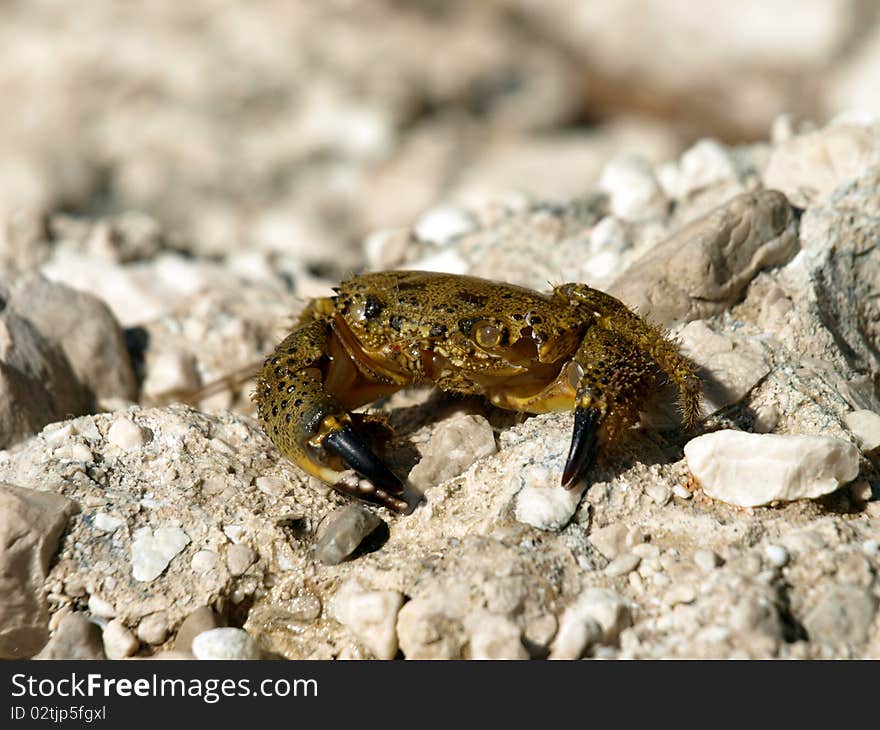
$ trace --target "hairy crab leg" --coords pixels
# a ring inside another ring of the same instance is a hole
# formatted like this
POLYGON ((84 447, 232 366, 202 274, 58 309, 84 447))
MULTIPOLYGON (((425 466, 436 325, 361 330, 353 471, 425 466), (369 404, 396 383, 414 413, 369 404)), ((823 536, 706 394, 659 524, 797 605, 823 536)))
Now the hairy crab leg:
POLYGON ((254 397, 264 429, 284 456, 307 472, 346 494, 383 505, 395 511, 405 511, 409 505, 401 497, 405 486, 368 447, 353 426, 351 414, 325 386, 328 381, 338 387, 356 382, 359 374, 340 375, 340 369, 354 367, 347 357, 332 358, 328 353, 342 351, 326 319, 316 319, 302 325, 285 338, 266 361, 259 377, 254 397), (362 478, 355 477, 346 471, 347 466, 362 478))

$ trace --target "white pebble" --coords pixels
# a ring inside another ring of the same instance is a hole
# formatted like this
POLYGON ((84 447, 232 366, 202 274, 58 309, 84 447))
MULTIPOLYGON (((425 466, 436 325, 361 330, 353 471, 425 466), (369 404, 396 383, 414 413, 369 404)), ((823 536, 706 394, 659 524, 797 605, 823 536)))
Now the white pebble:
POLYGON ((775 501, 789 501, 805 498, 815 498, 834 491, 857 476, 859 468, 859 450, 853 445, 840 439, 821 436, 754 434, 731 430, 721 430, 692 439, 684 448, 689 469, 699 480, 706 494, 716 499, 743 507, 765 505, 775 501))
POLYGON ((575 512, 586 485, 572 489, 565 489, 558 484, 558 474, 538 465, 530 465, 525 468, 521 475, 522 488, 516 496, 515 515, 518 521, 543 530, 559 529, 567 524, 575 512))
POLYGON ((103 512, 97 512, 93 518, 93 526, 100 531, 109 533, 113 532, 123 525, 125 521, 119 517, 113 516, 103 512))
POLYGON ((855 435, 865 452, 868 452, 880 448, 880 415, 870 410, 857 410, 846 414, 844 418, 847 428, 855 435))
POLYGON ((604 573, 610 577, 617 577, 629 573, 637 568, 640 562, 640 558, 636 555, 632 554, 625 554, 617 557, 606 566, 604 573))
POLYGON ((868 539, 862 543, 862 550, 865 554, 869 555, 875 555, 880 553, 880 541, 873 539, 868 539))
POLYGON ((116 611, 114 606, 108 601, 101 598, 95 594, 90 594, 88 601, 88 609, 93 616, 104 618, 112 618, 116 616, 116 611))
POLYGON ((764 547, 764 555, 768 563, 774 567, 782 567, 789 561, 789 555, 785 548, 781 546, 773 544, 769 544, 764 547))
POLYGON ((627 545, 627 538, 629 531, 626 525, 618 522, 601 528, 596 528, 591 531, 588 537, 590 543, 607 559, 613 560, 621 554, 627 545))
POLYGON ((419 240, 441 246, 451 242, 455 239, 470 232, 476 228, 476 223, 471 215, 465 211, 454 207, 439 207, 428 211, 417 220, 412 230, 419 240))
POLYGON ((192 641, 192 652, 198 660, 254 660, 260 658, 260 652, 256 643, 243 629, 228 627, 207 630, 197 635, 192 641))
POLYGON ((259 491, 271 496, 280 497, 286 493, 287 489, 287 483, 282 478, 262 476, 256 478, 255 485, 259 491))
POLYGON ((102 637, 106 656, 110 659, 122 659, 133 655, 139 649, 139 642, 132 632, 118 619, 112 619, 104 629, 102 637))
POLYGON ((225 525, 222 529, 225 535, 234 543, 240 543, 246 538, 246 529, 241 525, 231 524, 229 525, 225 525))
POLYGON ((332 615, 345 626, 379 659, 393 659, 397 652, 398 642, 396 627, 398 612, 404 600, 401 593, 391 590, 364 590, 356 580, 349 580, 337 592, 331 601, 330 610, 332 615))
POLYGON ((143 429, 128 418, 117 418, 111 425, 108 431, 107 438, 109 442, 126 451, 134 450, 142 447, 146 442, 146 435, 143 429))
POLYGON ((632 618, 628 603, 614 591, 596 588, 590 588, 583 591, 574 602, 566 609, 560 622, 560 628, 552 647, 550 657, 556 659, 576 659, 592 644, 600 641, 610 644, 616 643, 621 631, 632 625, 632 618))
POLYGON ((226 551, 226 560, 227 566, 231 575, 237 577, 245 573, 250 566, 256 559, 256 553, 248 546, 241 544, 233 544, 228 547, 226 551))
POLYGON ((132 542, 131 551, 132 575, 135 580, 147 582, 154 580, 165 570, 173 558, 181 552, 190 542, 188 535, 179 527, 168 527, 158 528, 154 533, 148 526, 135 531, 132 542))
POLYGON ((670 491, 665 484, 652 483, 645 486, 645 493, 657 504, 661 506, 665 505, 670 500, 670 491))
POLYGON ((219 556, 215 552, 208 550, 200 550, 195 553, 191 560, 191 568, 198 573, 204 573, 212 570, 219 564, 219 556))
POLYGON ((672 489, 674 495, 682 499, 689 499, 692 497, 692 493, 686 489, 683 485, 677 484, 672 489))
POLYGON ((41 435, 47 445, 54 448, 61 445, 71 438, 76 432, 72 424, 69 422, 54 423, 46 426, 41 433, 41 435))
POLYGON ((696 590, 691 584, 677 583, 666 592, 663 599, 665 604, 669 606, 674 606, 680 604, 687 604, 693 602, 696 597, 696 590))
POLYGON ((705 573, 709 573, 717 567, 720 563, 720 558, 713 550, 697 550, 693 557, 693 561, 700 570, 705 573))
POLYGON ((631 547, 631 552, 643 559, 657 559, 660 555, 660 550, 657 545, 649 543, 645 543, 631 547))
POLYGON ((668 202, 665 194, 654 175, 652 165, 642 158, 627 156, 613 159, 604 166, 599 180, 598 187, 609 195, 611 211, 617 216, 625 220, 637 221, 663 217, 666 213, 668 202))
POLYGON ((496 614, 483 610, 478 610, 466 617, 464 624, 470 638, 470 658, 487 660, 498 659, 529 659, 528 653, 522 642, 522 632, 513 620, 504 615, 496 614))
POLYGON ((169 631, 167 616, 163 610, 155 613, 148 615, 141 619, 137 627, 136 633, 139 640, 147 644, 156 645, 162 644, 167 637, 169 631))
POLYGON ((143 385, 143 392, 148 395, 156 395, 172 392, 184 392, 191 391, 199 387, 201 381, 197 368, 196 358, 190 353, 169 350, 157 354, 148 360, 146 376, 143 385))

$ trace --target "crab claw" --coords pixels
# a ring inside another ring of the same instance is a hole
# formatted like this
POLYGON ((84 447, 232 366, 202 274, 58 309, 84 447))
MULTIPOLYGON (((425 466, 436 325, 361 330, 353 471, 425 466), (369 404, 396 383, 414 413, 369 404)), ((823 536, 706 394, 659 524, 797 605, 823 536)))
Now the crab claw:
POLYGON ((377 502, 397 511, 404 511, 408 506, 405 501, 396 497, 404 493, 404 486, 398 477, 374 454, 350 425, 346 424, 340 429, 328 433, 323 440, 323 447, 339 457, 350 468, 364 478, 353 483, 349 480, 342 479, 335 485, 338 489, 365 500, 377 502))
POLYGON ((597 423, 599 419, 599 410, 592 408, 576 407, 575 414, 573 433, 569 452, 562 476, 562 486, 569 489, 574 487, 594 461, 598 451, 597 430, 597 423))

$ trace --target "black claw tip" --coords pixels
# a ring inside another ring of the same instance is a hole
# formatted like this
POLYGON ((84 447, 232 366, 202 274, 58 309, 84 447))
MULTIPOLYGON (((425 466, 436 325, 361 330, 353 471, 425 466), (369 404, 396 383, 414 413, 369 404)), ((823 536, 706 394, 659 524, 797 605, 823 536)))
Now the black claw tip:
POLYGON ((347 466, 384 491, 394 494, 401 494, 404 489, 402 482, 390 470, 366 445, 358 434, 349 425, 345 425, 341 430, 330 433, 323 440, 324 447, 341 458, 347 466))
POLYGON ((562 486, 569 489, 573 487, 590 467, 596 456, 598 448, 597 435, 597 424, 599 416, 599 411, 595 409, 577 407, 575 413, 575 417, 571 445, 562 476, 562 486))

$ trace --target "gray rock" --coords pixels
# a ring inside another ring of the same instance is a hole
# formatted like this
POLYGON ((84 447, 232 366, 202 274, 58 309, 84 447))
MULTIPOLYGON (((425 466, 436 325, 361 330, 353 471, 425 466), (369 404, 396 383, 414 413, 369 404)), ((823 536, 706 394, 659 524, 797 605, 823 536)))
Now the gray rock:
POLYGON ((113 398, 132 400, 137 399, 137 384, 121 328, 112 312, 104 302, 89 293, 75 290, 63 284, 52 282, 34 271, 16 277, 10 288, 10 308, 33 323, 46 338, 59 344, 81 385, 97 400, 113 398))
POLYGON ((106 658, 104 652, 104 646, 100 627, 80 613, 71 613, 61 619, 51 638, 44 648, 33 658, 40 659, 101 660, 106 658))
POLYGON ((60 536, 69 518, 76 511, 76 503, 59 495, 0 483, 0 595, 4 596, 0 604, 0 658, 27 658, 39 651, 49 639, 48 625, 49 621, 48 608, 44 595, 44 585, 50 562, 57 549, 60 536))
POLYGON ((798 250, 798 226, 794 212, 784 195, 776 191, 768 190, 740 195, 681 229, 665 241, 655 246, 609 287, 609 292, 657 323, 670 326, 719 313, 739 299, 748 284, 760 270, 787 262, 798 250))
POLYGON ((11 311, 5 310, 0 313, 0 448, 5 448, 36 432, 46 424, 89 411, 91 404, 89 394, 80 384, 60 347, 42 335, 30 321, 11 311))
POLYGON ((812 642, 838 646, 843 645, 857 647, 867 641, 871 626, 877 609, 878 601, 870 589, 849 585, 837 585, 826 591, 803 619, 804 625, 812 642))
POLYGON ((314 549, 315 559, 326 565, 338 565, 354 552, 365 538, 373 532, 383 521, 378 515, 357 504, 350 504, 331 513, 319 530, 314 549))
POLYGON ((177 629, 173 650, 185 652, 191 651, 194 638, 200 634, 209 630, 225 626, 225 622, 209 607, 201 607, 188 615, 177 629))

